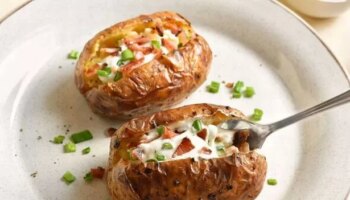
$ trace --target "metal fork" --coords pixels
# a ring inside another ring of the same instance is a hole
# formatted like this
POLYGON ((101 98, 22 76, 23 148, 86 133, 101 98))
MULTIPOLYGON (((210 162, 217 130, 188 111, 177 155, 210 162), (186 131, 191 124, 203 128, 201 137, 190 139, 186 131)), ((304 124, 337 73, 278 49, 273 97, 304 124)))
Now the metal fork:
POLYGON ((244 120, 229 120, 222 124, 221 128, 237 131, 242 130, 249 130, 250 134, 248 138, 248 142, 251 150, 261 148, 265 141, 268 136, 277 130, 285 127, 308 117, 324 111, 337 106, 344 104, 350 101, 350 90, 349 90, 337 96, 330 99, 310 108, 291 116, 271 124, 263 125, 255 123, 250 121, 244 120))

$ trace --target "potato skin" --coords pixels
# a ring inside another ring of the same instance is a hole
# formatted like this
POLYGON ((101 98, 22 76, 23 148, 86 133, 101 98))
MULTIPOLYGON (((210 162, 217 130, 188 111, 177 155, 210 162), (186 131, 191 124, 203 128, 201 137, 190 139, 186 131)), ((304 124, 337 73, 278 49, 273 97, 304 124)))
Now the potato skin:
POLYGON ((116 133, 112 138, 107 179, 108 188, 114 200, 115 199, 135 200, 154 199, 161 200, 166 199, 171 200, 196 199, 210 200, 219 199, 242 200, 255 199, 260 192, 263 186, 266 174, 267 165, 265 157, 253 151, 248 152, 242 151, 231 156, 215 159, 195 161, 191 159, 177 160, 158 163, 142 163, 139 161, 130 161, 125 158, 125 152, 127 148, 137 146, 141 136, 154 127, 154 124, 169 124, 189 118, 199 118, 210 123, 217 124, 225 120, 232 118, 245 118, 243 114, 237 110, 227 107, 205 104, 195 104, 152 114, 154 115, 136 118, 124 124, 116 133))
POLYGON ((80 91, 85 97, 92 110, 96 113, 109 118, 129 118, 150 113, 164 109, 181 102, 199 87, 206 79, 210 66, 212 58, 212 53, 208 44, 203 37, 195 33, 190 24, 186 19, 177 13, 169 12, 159 12, 149 15, 143 15, 117 24, 100 32, 87 43, 76 65, 75 78, 76 85, 80 91), (178 53, 172 53, 167 56, 161 56, 154 59, 150 62, 128 72, 123 73, 123 78, 119 81, 106 84, 93 85, 89 85, 85 73, 87 63, 91 60, 92 55, 96 55, 96 49, 101 42, 110 35, 125 33, 132 30, 136 27, 140 27, 149 24, 166 20, 171 20, 182 25, 192 31, 193 37, 183 47, 179 48, 178 53), (175 59, 180 62, 172 62, 175 59))

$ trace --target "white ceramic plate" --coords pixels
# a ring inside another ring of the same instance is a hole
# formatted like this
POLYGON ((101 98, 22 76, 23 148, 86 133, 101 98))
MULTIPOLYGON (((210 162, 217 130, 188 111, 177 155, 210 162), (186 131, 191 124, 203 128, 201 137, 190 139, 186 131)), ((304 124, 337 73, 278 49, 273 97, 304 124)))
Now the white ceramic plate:
MULTIPOLYGON (((104 181, 96 181, 87 185, 82 178, 91 167, 106 166, 110 141, 103 133, 105 129, 118 123, 102 119, 92 113, 83 98, 75 88, 73 78, 74 62, 65 58, 70 49, 82 49, 85 42, 97 32, 119 21, 145 13, 163 10, 174 10, 189 18, 198 32, 206 38, 212 48, 214 55, 211 72, 206 83, 184 103, 205 102, 228 105, 238 108, 249 115, 256 106, 265 110, 264 122, 272 122, 348 89, 349 83, 345 74, 332 55, 312 31, 292 14, 277 3, 272 1, 252 0, 248 1, 202 0, 183 1, 157 0, 148 1, 132 0, 125 1, 91 0, 66 0, 54 1, 36 0, 23 8, 0 25, 0 153, 0 199, 62 199, 66 200, 109 199, 104 181), (210 94, 205 91, 205 87, 211 80, 230 81, 244 80, 246 84, 254 86, 257 92, 253 99, 231 100, 228 90, 223 85, 219 94, 210 94), (77 145, 78 152, 71 154, 64 154, 62 145, 55 145, 49 142, 55 135, 65 133, 68 125, 71 132, 89 128, 94 134, 94 140, 77 145), (59 179, 67 169, 77 176, 77 181, 68 186, 59 179), (87 155, 81 155, 80 150, 90 145, 93 151, 87 155), (35 178, 30 176, 33 172, 38 172, 35 178)), ((343 199, 350 184, 350 151, 348 147, 350 139, 349 128, 350 106, 343 106, 307 121, 284 129, 269 138, 262 150, 266 156, 269 164, 267 178, 278 178, 278 186, 265 186, 258 199, 343 199)))

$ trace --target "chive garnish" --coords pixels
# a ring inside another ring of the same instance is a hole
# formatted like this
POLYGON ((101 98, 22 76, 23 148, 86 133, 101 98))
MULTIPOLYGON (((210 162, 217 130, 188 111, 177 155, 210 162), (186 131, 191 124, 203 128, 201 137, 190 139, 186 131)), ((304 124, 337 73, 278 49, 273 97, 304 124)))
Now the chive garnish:
POLYGON ((159 41, 155 40, 153 40, 152 39, 151 44, 154 48, 160 49, 161 45, 159 41))
POLYGON ((70 142, 68 144, 67 142, 64 146, 64 152, 67 153, 71 153, 76 151, 76 145, 74 143, 70 142))
POLYGON ((55 137, 54 138, 52 142, 56 144, 62 144, 65 138, 65 136, 63 135, 59 135, 55 137))
POLYGON ((90 147, 87 147, 83 149, 82 152, 84 155, 90 153, 91 149, 90 147))
POLYGON ((68 185, 75 181, 76 178, 70 171, 66 171, 64 175, 62 176, 62 180, 64 180, 68 185))
POLYGON ((192 125, 195 130, 198 131, 202 130, 202 124, 201 120, 197 119, 193 122, 193 124, 192 125))
POLYGON ((121 79, 122 77, 122 73, 119 71, 117 71, 115 77, 114 76, 114 81, 117 81, 121 79))
POLYGON ((73 135, 69 138, 76 144, 77 143, 83 142, 89 140, 91 140, 93 137, 90 131, 88 130, 83 130, 83 131, 72 134, 73 135))
POLYGON ((129 61, 134 59, 134 53, 129 49, 124 50, 121 54, 121 60, 124 61, 129 61))
POLYGON ((267 179, 267 184, 269 185, 273 185, 271 186, 277 185, 277 180, 275 179, 269 178, 271 179, 267 179))
POLYGON ((207 88, 208 91, 212 93, 218 93, 219 92, 220 84, 219 82, 213 81, 211 83, 207 88))
POLYGON ((255 121, 260 121, 263 115, 263 111, 261 109, 257 108, 255 108, 254 111, 253 115, 251 117, 252 120, 255 121))
POLYGON ((79 52, 75 50, 72 50, 68 55, 68 59, 74 59, 74 60, 78 58, 79 56, 79 52))
POLYGON ((162 148, 160 149, 164 150, 168 150, 173 149, 173 147, 171 143, 163 143, 162 146, 162 148))
POLYGON ((161 136, 163 135, 165 131, 165 127, 162 125, 160 126, 158 126, 156 130, 160 137, 161 136))
POLYGON ((244 92, 244 96, 248 98, 253 97, 251 96, 255 95, 255 91, 254 88, 249 86, 248 88, 247 86, 244 92))
POLYGON ((241 93, 242 90, 244 86, 244 82, 242 81, 237 81, 234 85, 233 92, 240 93, 241 93))

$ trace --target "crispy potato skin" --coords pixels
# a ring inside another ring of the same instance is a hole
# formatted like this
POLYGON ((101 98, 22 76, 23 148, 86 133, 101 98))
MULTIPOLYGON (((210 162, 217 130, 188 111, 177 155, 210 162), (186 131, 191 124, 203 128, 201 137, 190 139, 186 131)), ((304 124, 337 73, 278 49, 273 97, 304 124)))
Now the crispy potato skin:
POLYGON ((228 157, 206 160, 195 161, 191 159, 177 160, 167 162, 155 163, 142 163, 138 161, 130 161, 125 158, 125 152, 127 148, 137 146, 142 135, 154 128, 154 124, 169 124, 189 118, 200 118, 205 121, 210 123, 217 124, 225 120, 232 118, 245 118, 243 114, 237 110, 227 107, 205 104, 196 104, 160 112, 149 116, 136 118, 124 124, 116 133, 112 138, 107 179, 108 187, 113 199, 136 200, 142 200, 146 199, 155 200, 182 200, 187 199, 192 200, 212 200, 216 199, 221 200, 242 200, 255 199, 260 192, 263 186, 266 174, 267 165, 265 157, 253 151, 236 153, 228 157))
POLYGON ((76 65, 75 78, 76 85, 80 91, 85 97, 92 110, 96 113, 109 118, 130 118, 164 109, 181 102, 199 87, 206 79, 210 66, 212 58, 212 53, 208 44, 201 36, 195 34, 188 21, 179 14, 171 12, 159 12, 149 15, 143 15, 117 24, 99 33, 87 43, 76 65), (131 31, 136 27, 144 26, 160 20, 170 20, 188 27, 194 34, 191 40, 178 50, 178 53, 171 53, 167 56, 160 56, 154 59, 150 62, 130 71, 123 73, 123 78, 119 81, 106 84, 100 84, 96 86, 92 86, 88 84, 85 75, 86 66, 92 56, 96 54, 96 49, 99 43, 109 36, 115 34, 121 34, 131 31), (172 62, 176 58, 179 62, 172 62))

